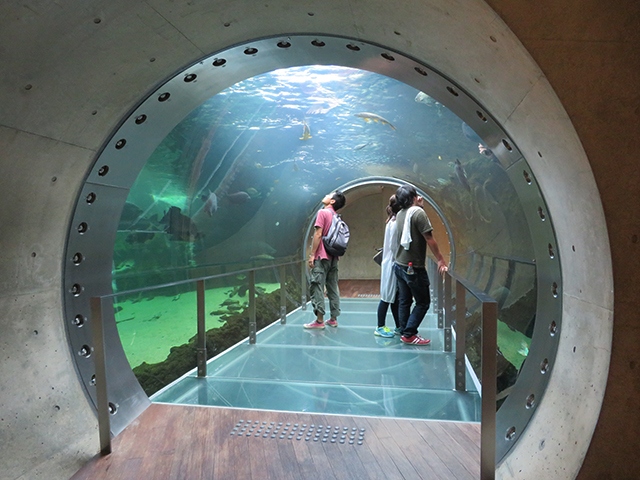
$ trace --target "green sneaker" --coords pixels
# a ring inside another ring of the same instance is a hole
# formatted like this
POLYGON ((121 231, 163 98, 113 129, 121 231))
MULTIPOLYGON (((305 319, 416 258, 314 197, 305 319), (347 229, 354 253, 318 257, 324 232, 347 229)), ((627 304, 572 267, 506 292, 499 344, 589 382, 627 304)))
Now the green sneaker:
POLYGON ((374 335, 386 338, 390 338, 394 337, 394 332, 389 329, 388 327, 384 326, 382 327, 377 327, 374 331, 374 335))

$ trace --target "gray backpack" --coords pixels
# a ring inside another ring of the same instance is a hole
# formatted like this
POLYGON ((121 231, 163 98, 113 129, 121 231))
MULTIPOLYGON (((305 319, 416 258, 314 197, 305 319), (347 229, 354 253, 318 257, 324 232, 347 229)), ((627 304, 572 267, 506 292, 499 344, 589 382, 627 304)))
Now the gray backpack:
POLYGON ((322 238, 325 249, 328 254, 335 257, 343 256, 346 251, 350 236, 349 228, 339 214, 334 214, 332 220, 328 233, 324 236, 322 238))

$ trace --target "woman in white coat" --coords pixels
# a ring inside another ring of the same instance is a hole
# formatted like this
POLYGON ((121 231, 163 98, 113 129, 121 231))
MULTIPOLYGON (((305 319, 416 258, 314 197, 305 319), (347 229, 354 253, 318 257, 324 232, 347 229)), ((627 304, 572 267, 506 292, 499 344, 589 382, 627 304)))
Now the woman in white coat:
POLYGON ((400 208, 396 201, 395 195, 391 195, 386 211, 388 216, 386 222, 382 255, 381 270, 380 293, 381 299, 378 306, 377 315, 378 324, 374 332, 375 335, 388 338, 394 337, 394 333, 399 335, 398 310, 397 281, 393 268, 396 250, 398 246, 397 242, 396 225, 396 214, 400 208), (386 326, 386 316, 390 306, 396 327, 395 332, 386 326))

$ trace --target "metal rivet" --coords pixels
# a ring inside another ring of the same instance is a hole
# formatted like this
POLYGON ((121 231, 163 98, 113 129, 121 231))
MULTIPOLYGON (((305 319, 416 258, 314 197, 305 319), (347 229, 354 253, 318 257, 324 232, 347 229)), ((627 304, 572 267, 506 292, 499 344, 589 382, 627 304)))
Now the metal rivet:
POLYGON ((414 70, 421 75, 427 77, 425 76, 429 76, 428 75, 427 71, 420 67, 414 67, 414 70))
POLYGON ((70 290, 70 293, 77 297, 80 296, 81 293, 83 289, 81 285, 76 283, 77 284, 73 284, 70 290))
POLYGON ((346 48, 352 51, 359 51, 361 50, 359 46, 354 44, 350 44, 352 43, 346 45, 346 48))
POLYGON ((83 315, 79 314, 77 315, 76 315, 72 321, 72 324, 78 327, 82 327, 83 326, 85 322, 85 318, 83 315))
POLYGON ((147 115, 143 114, 140 115, 135 118, 135 123, 139 125, 145 122, 147 118, 147 115))
POLYGON ((109 167, 106 165, 105 165, 101 167, 100 168, 98 171, 98 176, 99 176, 103 177, 107 175, 109 171, 109 167))
POLYGON ((487 119, 485 115, 480 111, 476 111, 477 116, 484 122, 487 122, 487 119))
POLYGON ((225 59, 215 59, 212 64, 213 66, 218 67, 222 66, 227 63, 225 59))
POLYGON ((193 73, 189 74, 184 77, 184 82, 189 83, 193 81, 197 78, 197 75, 193 73))
POLYGON ((325 42, 324 42, 320 40, 315 39, 310 43, 314 46, 319 47, 323 47, 326 45, 325 42))
POLYGON ((96 195, 94 192, 90 192, 86 197, 86 202, 87 204, 91 204, 95 202, 97 196, 96 195))
POLYGON ((120 149, 121 149, 125 146, 127 142, 126 139, 121 139, 117 141, 115 145, 115 148, 119 150, 120 149))
POLYGON ((538 210, 538 214, 542 221, 545 221, 546 217, 546 216, 542 208, 543 207, 538 207, 537 212, 538 210))
POLYGON ((449 93, 450 93, 456 97, 459 96, 458 92, 456 90, 449 86, 446 87, 446 88, 449 93))
POLYGON ((533 394, 531 394, 527 397, 526 402, 526 408, 529 409, 533 408, 533 407, 535 404, 535 395, 533 394))
POLYGON ((258 51, 259 50, 253 47, 249 47, 245 49, 244 52, 245 55, 255 55, 258 51))
POLYGON ((170 94, 169 92, 165 92, 158 96, 158 101, 163 102, 169 99, 170 98, 170 94))
POLYGON ((87 345, 83 345, 79 351, 78 350, 78 355, 87 358, 89 358, 91 354, 91 348, 87 345))
POLYGON ((548 372, 549 364, 548 359, 545 358, 541 363, 540 366, 540 370, 542 374, 546 374, 548 372))
POLYGON ((385 52, 380 55, 385 59, 389 61, 395 61, 395 58, 391 55, 385 52))
POLYGON ((75 265, 79 265, 84 259, 83 255, 79 252, 77 252, 73 255, 72 260, 72 261, 75 265))
POLYGON ((503 139, 502 142, 505 147, 509 152, 513 151, 513 149, 509 142, 505 139, 503 139))
POLYGON ((516 433, 516 429, 515 426, 512 426, 506 431, 505 436, 506 440, 511 440, 515 437, 516 433))
POLYGON ((277 43, 277 46, 280 48, 287 48, 291 47, 291 43, 287 41, 281 41, 277 43))
POLYGON ((117 413, 118 409, 118 405, 111 402, 109 402, 109 412, 111 415, 115 415, 117 413))
POLYGON ((550 258, 553 259, 555 256, 554 250, 552 245, 550 244, 548 244, 548 250, 550 258))
POLYGON ((532 183, 532 181, 528 172, 526 171, 527 170, 523 171, 523 176, 527 184, 531 185, 532 183))
POLYGON ((552 321, 549 327, 550 335, 554 337, 557 332, 557 325, 555 321, 552 321))

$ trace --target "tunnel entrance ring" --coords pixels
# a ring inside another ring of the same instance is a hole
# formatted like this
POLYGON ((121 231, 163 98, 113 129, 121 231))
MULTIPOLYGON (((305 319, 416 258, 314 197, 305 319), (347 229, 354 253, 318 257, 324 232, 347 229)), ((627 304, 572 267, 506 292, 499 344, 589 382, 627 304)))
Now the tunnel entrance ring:
MULTIPOLYGON (((518 381, 498 415, 497 456, 502 459, 518 440, 535 410, 526 400, 534 395, 539 406, 556 355, 558 332, 561 326, 562 306, 561 298, 562 282, 558 249, 551 218, 535 178, 515 142, 484 108, 455 83, 427 66, 394 50, 350 38, 316 35, 287 35, 246 42, 209 56, 188 67, 155 90, 128 115, 106 143, 87 177, 77 202, 68 237, 65 270, 65 319, 71 350, 76 353, 76 365, 88 396, 95 401, 89 297, 111 293, 112 256, 118 222, 129 191, 148 158, 161 140, 191 111, 207 99, 243 79, 280 68, 307 65, 340 65, 383 74, 424 92, 450 109, 476 132, 491 150, 509 176, 522 204, 534 247, 537 276, 537 316, 543 321, 537 322, 529 355, 518 381)), ((113 312, 107 312, 105 323, 106 349, 109 360, 109 400, 119 407, 111 419, 114 433, 121 432, 150 402, 132 373, 120 344, 113 312)))

